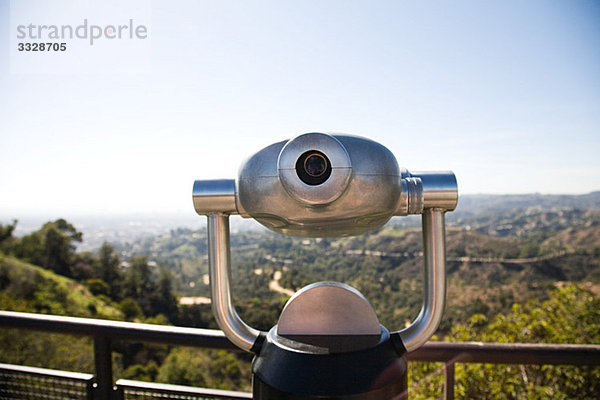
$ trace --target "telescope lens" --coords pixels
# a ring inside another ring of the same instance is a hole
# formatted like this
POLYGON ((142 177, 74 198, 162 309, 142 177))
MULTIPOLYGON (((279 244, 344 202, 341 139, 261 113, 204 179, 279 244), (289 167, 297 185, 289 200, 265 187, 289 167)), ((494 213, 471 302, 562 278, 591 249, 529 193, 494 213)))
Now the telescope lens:
POLYGON ((307 173, 311 176, 316 177, 320 176, 325 173, 328 164, 324 157, 317 153, 309 155, 306 159, 304 163, 304 168, 307 173))
POLYGON ((312 186, 320 185, 326 181, 330 177, 332 169, 330 162, 326 155, 319 151, 311 150, 302 154, 298 159, 296 163, 296 171, 299 178, 305 183, 312 186))

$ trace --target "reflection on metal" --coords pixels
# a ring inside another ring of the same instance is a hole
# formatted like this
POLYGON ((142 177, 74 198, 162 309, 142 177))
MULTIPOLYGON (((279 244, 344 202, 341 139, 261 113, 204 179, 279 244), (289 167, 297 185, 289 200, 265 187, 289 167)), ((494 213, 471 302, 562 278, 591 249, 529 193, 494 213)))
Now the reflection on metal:
POLYGON ((446 285, 445 270, 445 235, 444 210, 438 209, 426 209, 422 216, 424 260, 424 295, 423 306, 419 315, 409 327, 399 332, 403 342, 408 352, 415 350, 425 343, 436 331, 442 318, 444 309, 446 285))
POLYGON ((441 209, 445 211, 452 211, 456 208, 458 201, 458 197, 457 184, 455 176, 451 171, 433 171, 425 172, 419 171, 411 174, 414 179, 420 180, 423 190, 423 198, 422 200, 424 209, 433 208, 441 209))
POLYGON ((251 351, 257 339, 260 335, 260 331, 254 329, 245 324, 238 315, 234 307, 231 295, 231 276, 230 253, 229 216, 222 214, 209 214, 208 219, 208 238, 209 272, 211 284, 212 309, 216 322, 230 340, 237 346, 246 351, 251 351))
POLYGON ((174 399, 197 400, 227 400, 252 399, 251 393, 223 390, 193 387, 177 385, 144 382, 122 379, 118 379, 115 385, 122 398, 127 399, 131 398, 156 399, 174 399))
POLYGON ((220 180, 213 180, 195 181, 193 189, 193 202, 195 210, 200 214, 205 215, 212 213, 237 214, 235 190, 235 181, 231 179, 222 179, 220 180))

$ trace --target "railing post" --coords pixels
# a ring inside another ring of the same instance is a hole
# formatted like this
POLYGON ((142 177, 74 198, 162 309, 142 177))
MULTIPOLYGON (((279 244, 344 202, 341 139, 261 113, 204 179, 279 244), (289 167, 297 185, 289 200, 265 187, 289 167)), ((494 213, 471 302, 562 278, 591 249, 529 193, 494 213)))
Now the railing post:
POLYGON ((444 368, 444 400, 454 400, 454 394, 455 372, 455 362, 446 362, 444 368))
POLYGON ((113 397, 113 383, 112 366, 111 343, 110 338, 103 336, 94 336, 94 351, 95 373, 96 382, 94 400, 111 400, 113 397))
POLYGON ((90 381, 86 382, 86 400, 94 400, 94 379, 93 377, 90 381))

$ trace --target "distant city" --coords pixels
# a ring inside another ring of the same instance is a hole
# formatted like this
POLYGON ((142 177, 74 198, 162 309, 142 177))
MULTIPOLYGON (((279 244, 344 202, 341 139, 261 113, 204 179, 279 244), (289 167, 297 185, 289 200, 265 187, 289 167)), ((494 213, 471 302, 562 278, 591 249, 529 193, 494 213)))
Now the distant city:
MULTIPOLYGON (((83 242, 77 246, 77 251, 95 251, 105 242, 122 244, 131 243, 144 238, 159 236, 173 229, 180 228, 201 229, 206 227, 206 218, 195 214, 192 209, 189 214, 149 214, 83 215, 71 216, 67 215, 54 217, 36 216, 16 216, 0 214, 0 223, 9 223, 16 218, 18 222, 14 234, 19 237, 37 230, 46 222, 59 218, 64 218, 75 226, 77 230, 83 232, 83 242)), ((231 220, 231 232, 242 230, 259 230, 263 228, 253 220, 234 216, 231 220)))
MULTIPOLYGON (((144 238, 160 236, 176 228, 202 229, 206 227, 206 218, 195 214, 191 209, 189 213, 118 214, 110 215, 58 215, 54 217, 29 215, 23 216, 0 213, 0 223, 9 223, 14 219, 19 220, 14 235, 21 236, 39 229, 44 223, 61 217, 66 219, 83 233, 83 242, 78 245, 77 251, 95 251, 105 242, 124 245, 138 241, 144 238)), ((586 209, 600 207, 600 190, 588 194, 578 195, 549 195, 533 194, 511 195, 462 195, 457 210, 448 216, 448 224, 471 228, 472 218, 482 214, 493 214, 498 217, 510 210, 518 209, 525 210, 561 208, 586 209)), ((231 220, 231 232, 266 229, 253 220, 234 216, 231 220)), ((419 226, 421 220, 417 215, 410 218, 394 218, 391 224, 403 226, 419 226)), ((504 222, 494 218, 493 224, 496 231, 504 222)), ((486 233, 496 235, 487 228, 486 233)))

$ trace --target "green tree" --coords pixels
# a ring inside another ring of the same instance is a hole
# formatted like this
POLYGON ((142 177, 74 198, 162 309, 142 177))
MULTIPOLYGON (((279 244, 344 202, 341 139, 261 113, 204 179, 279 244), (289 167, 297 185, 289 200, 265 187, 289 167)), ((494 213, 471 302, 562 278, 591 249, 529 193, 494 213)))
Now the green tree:
MULTIPOLYGON (((466 324, 455 325, 447 340, 452 341, 475 341, 509 343, 520 342, 529 343, 584 344, 600 344, 600 298, 595 296, 590 292, 577 286, 570 286, 565 288, 553 290, 548 300, 543 302, 533 300, 523 305, 515 304, 510 313, 496 315, 491 321, 482 314, 474 314, 466 324)), ((455 394, 457 398, 479 398, 512 399, 518 398, 537 399, 553 398, 560 399, 600 399, 600 367, 587 367, 540 365, 503 365, 458 363, 456 367, 456 377, 455 394)), ((411 365, 409 378, 412 382, 411 396, 418 399, 440 396, 441 380, 439 376, 431 377, 422 365, 411 365)))
POLYGON ((157 380, 160 382, 192 386, 205 387, 207 384, 205 376, 210 358, 197 349, 173 349, 164 361, 159 370, 157 380))
POLYGON ((172 285, 173 277, 171 272, 168 268, 160 268, 159 275, 156 284, 157 289, 152 296, 152 304, 153 312, 163 314, 172 320, 176 317, 178 312, 177 301, 172 291, 172 285))
POLYGON ((40 231, 37 231, 24 236, 15 244, 13 251, 16 257, 25 261, 41 266, 42 256, 44 252, 42 239, 42 235, 40 231))
POLYGON ((59 219, 55 221, 47 223, 41 228, 44 233, 44 245, 45 251, 42 266, 53 270, 59 274, 70 276, 70 269, 76 247, 74 242, 82 242, 82 233, 77 231, 74 226, 63 219, 59 219))
POLYGON ((147 365, 137 364, 132 365, 126 368, 123 372, 123 377, 127 379, 131 379, 141 381, 151 382, 155 381, 159 371, 158 365, 154 362, 149 362, 147 365))
POLYGON ((81 282, 85 281, 85 280, 94 278, 94 271, 96 267, 97 262, 97 258, 91 251, 85 251, 80 253, 75 254, 71 263, 70 270, 70 277, 77 280, 81 282))
POLYGON ((110 289, 109 285, 101 279, 95 278, 91 279, 86 280, 86 285, 90 291, 93 295, 103 295, 108 296, 110 289))
POLYGON ((236 358, 232 353, 222 350, 205 350, 190 348, 175 348, 168 355, 161 366, 157 377, 157 381, 184 385, 209 387, 232 390, 249 390, 250 376, 250 365, 236 358))
POLYGON ((126 320, 132 321, 137 318, 143 317, 143 312, 141 308, 136 301, 130 298, 125 298, 120 302, 119 307, 123 314, 126 320))
POLYGON ((124 296, 129 297, 136 301, 142 309, 145 315, 156 315, 152 307, 152 299, 155 294, 156 286, 152 279, 152 271, 146 256, 138 256, 133 259, 125 274, 124 283, 124 296))
POLYGON ((120 261, 118 254, 115 251, 113 246, 107 242, 104 242, 98 252, 98 260, 96 267, 95 276, 108 284, 110 288, 110 296, 114 299, 119 299, 122 291, 122 281, 123 277, 119 269, 120 261))
POLYGON ((70 257, 70 242, 63 236, 59 230, 51 227, 46 230, 44 238, 44 252, 41 265, 45 268, 51 269, 61 275, 67 275, 70 271, 69 265, 70 257))
POLYGON ((58 220, 44 224, 41 229, 23 237, 15 246, 14 253, 20 258, 45 268, 50 269, 61 275, 67 276, 71 276, 71 268, 75 260, 75 242, 82 242, 82 233, 76 230, 74 226, 63 219, 58 220))
POLYGON ((0 223, 0 251, 7 252, 10 248, 14 239, 12 235, 17 224, 17 220, 13 220, 13 224, 4 225, 0 223))

